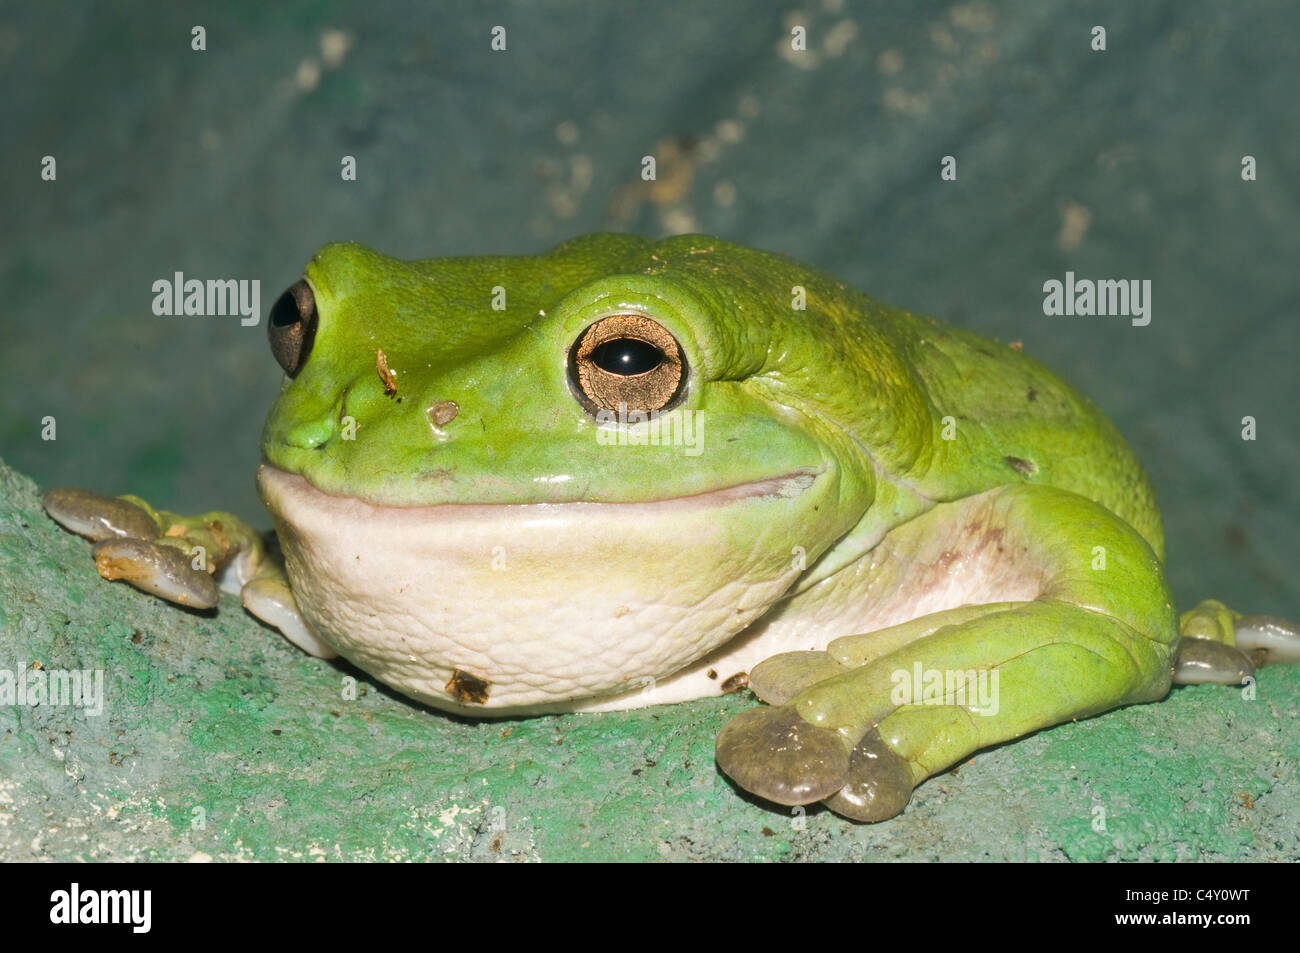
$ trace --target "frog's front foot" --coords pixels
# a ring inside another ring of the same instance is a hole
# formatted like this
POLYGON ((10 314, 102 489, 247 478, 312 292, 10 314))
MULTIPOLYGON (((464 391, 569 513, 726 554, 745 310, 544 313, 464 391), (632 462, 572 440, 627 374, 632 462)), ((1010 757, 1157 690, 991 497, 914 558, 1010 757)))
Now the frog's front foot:
POLYGON ((180 605, 196 609, 210 609, 217 605, 220 590, 212 574, 193 568, 190 556, 173 546, 161 545, 144 538, 122 537, 97 541, 92 549, 97 571, 102 577, 110 581, 122 579, 141 590, 180 605))
POLYGON ((1180 617, 1180 646, 1173 673, 1174 684, 1239 684, 1259 667, 1280 662, 1300 662, 1300 625, 1271 616, 1239 614, 1216 600, 1206 600, 1180 617))
POLYGON ((213 573, 194 567, 201 557, 190 552, 192 546, 182 533, 166 533, 152 511, 129 499, 110 497, 78 488, 59 488, 45 494, 43 504, 47 512, 57 523, 95 543, 92 550, 98 572, 107 580, 123 579, 138 589, 183 606, 196 609, 209 609, 217 604, 219 593, 213 573))
POLYGON ((155 510, 137 496, 110 497, 82 489, 64 488, 48 491, 42 500, 46 511, 57 523, 91 541, 97 570, 107 580, 123 579, 136 588, 190 609, 210 609, 217 605, 220 589, 240 594, 246 608, 310 654, 328 658, 338 654, 309 630, 299 613, 281 563, 274 558, 255 529, 231 514, 214 512, 191 517, 155 510))

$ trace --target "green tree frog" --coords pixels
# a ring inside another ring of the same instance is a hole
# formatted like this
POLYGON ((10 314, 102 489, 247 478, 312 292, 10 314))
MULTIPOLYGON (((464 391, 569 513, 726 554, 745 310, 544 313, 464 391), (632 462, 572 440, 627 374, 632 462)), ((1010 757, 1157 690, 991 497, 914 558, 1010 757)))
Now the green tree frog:
POLYGON ((340 655, 402 694, 470 717, 609 710, 696 699, 747 683, 762 702, 727 722, 715 743, 718 766, 740 787, 783 806, 822 802, 846 817, 872 822, 900 813, 917 784, 977 750, 1070 719, 1164 696, 1174 681, 1238 682, 1263 662, 1300 659, 1300 627, 1269 617, 1243 616, 1212 600, 1178 617, 1165 579, 1161 522, 1149 481, 1129 447, 1094 405, 1029 356, 936 321, 883 305, 827 274, 786 258, 695 234, 661 241, 607 233, 575 239, 537 257, 471 257, 402 262, 355 244, 326 245, 269 313, 270 349, 286 374, 263 430, 258 488, 276 526, 272 541, 227 512, 184 517, 139 500, 68 489, 47 493, 46 510, 63 525, 92 539, 99 572, 191 608, 216 606, 219 587, 241 592, 245 607, 315 656, 340 655))

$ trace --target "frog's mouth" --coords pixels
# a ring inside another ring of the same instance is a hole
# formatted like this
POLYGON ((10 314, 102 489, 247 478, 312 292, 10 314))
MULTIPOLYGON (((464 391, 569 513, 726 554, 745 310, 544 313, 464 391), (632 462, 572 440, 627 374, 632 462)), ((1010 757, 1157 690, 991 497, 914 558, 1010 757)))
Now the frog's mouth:
POLYGON ((718 693, 721 680, 669 678, 717 648, 763 613, 791 587, 804 563, 790 555, 795 547, 812 550, 804 525, 813 506, 827 502, 839 483, 832 469, 808 470, 677 498, 637 503, 443 504, 403 507, 326 494, 303 477, 263 463, 258 472, 259 490, 275 521, 298 606, 312 631, 346 658, 387 684, 436 707, 482 716, 596 708, 627 708, 718 693))

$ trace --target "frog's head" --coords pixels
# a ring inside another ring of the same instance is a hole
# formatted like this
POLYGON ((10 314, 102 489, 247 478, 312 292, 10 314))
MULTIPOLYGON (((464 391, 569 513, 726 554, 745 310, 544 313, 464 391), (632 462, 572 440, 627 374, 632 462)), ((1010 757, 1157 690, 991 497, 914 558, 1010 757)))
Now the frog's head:
POLYGON ((569 242, 542 256, 397 261, 351 243, 325 246, 271 312, 270 343, 287 376, 265 425, 259 486, 276 522, 299 607, 314 630, 364 670, 434 706, 482 715, 579 707, 581 699, 639 690, 705 655, 769 610, 816 559, 861 521, 873 498, 880 446, 901 458, 916 453, 910 394, 903 399, 887 330, 849 317, 862 303, 830 278, 782 258, 692 235, 655 243, 627 236, 598 235, 569 242))

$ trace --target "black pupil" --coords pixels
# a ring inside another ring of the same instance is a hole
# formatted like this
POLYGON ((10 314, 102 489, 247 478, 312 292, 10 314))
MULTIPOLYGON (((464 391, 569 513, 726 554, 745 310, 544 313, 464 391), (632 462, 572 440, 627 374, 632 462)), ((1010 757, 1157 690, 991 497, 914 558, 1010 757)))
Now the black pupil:
POLYGON ((286 291, 278 300, 271 311, 270 318, 271 324, 276 327, 288 327, 298 323, 301 319, 297 304, 291 292, 286 291))
POLYGON ((633 338, 616 338, 602 343, 591 351, 590 360, 599 368, 610 373, 626 376, 641 374, 654 370, 663 360, 664 355, 661 349, 649 343, 633 338))

